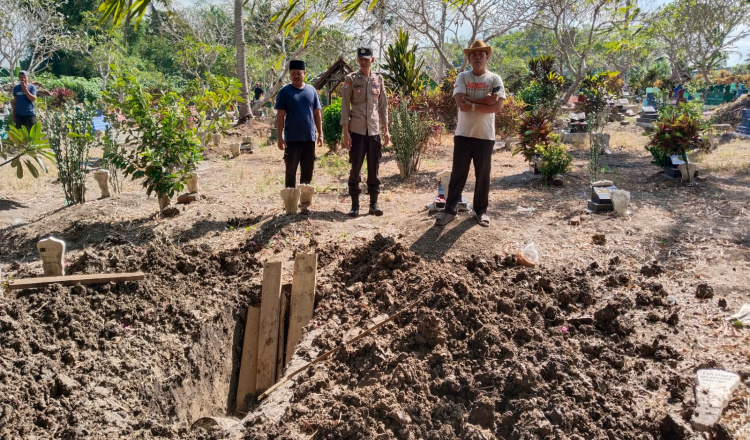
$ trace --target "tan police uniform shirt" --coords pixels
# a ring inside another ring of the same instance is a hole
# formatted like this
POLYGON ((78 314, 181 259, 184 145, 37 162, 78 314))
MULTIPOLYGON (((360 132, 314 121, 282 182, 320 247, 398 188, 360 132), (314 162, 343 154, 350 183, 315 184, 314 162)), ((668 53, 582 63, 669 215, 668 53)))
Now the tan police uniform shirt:
POLYGON ((387 98, 382 76, 378 73, 371 71, 369 76, 365 76, 359 70, 346 76, 342 90, 342 96, 341 125, 348 125, 350 132, 362 135, 379 135, 381 124, 387 127, 388 119, 387 98))

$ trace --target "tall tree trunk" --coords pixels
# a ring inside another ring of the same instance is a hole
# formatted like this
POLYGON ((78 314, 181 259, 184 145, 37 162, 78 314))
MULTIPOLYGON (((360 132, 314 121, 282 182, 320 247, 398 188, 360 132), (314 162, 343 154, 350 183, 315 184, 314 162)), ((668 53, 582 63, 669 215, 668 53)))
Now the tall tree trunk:
POLYGON ((237 67, 237 76, 241 84, 241 97, 244 102, 239 103, 239 124, 253 117, 250 111, 250 97, 248 85, 244 35, 243 14, 243 0, 234 0, 234 33, 236 49, 237 67))

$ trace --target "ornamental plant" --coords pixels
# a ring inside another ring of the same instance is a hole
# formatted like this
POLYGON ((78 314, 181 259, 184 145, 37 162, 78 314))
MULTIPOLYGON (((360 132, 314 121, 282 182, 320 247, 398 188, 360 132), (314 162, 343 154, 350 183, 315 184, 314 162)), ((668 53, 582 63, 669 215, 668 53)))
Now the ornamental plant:
POLYGON ((527 162, 532 165, 537 161, 539 153, 538 148, 539 145, 546 146, 552 144, 552 131, 551 116, 542 110, 538 110, 536 113, 528 112, 520 116, 518 124, 518 132, 520 143, 514 150, 512 154, 522 154, 527 162))
POLYGON ((550 55, 543 55, 529 59, 528 63, 529 73, 529 85, 517 93, 526 105, 526 110, 533 112, 540 110, 548 111, 552 116, 553 121, 560 104, 559 100, 565 81, 564 77, 557 72, 554 57, 550 55))
POLYGON ((390 123, 391 142, 395 158, 398 164, 402 177, 407 178, 418 169, 421 156, 422 146, 428 140, 431 133, 430 127, 419 112, 415 111, 409 110, 407 103, 404 99, 398 109, 391 114, 390 123))
POLYGON ((516 134, 518 131, 518 124, 521 117, 524 114, 525 104, 520 98, 518 99, 511 95, 504 100, 501 110, 495 115, 495 128, 499 135, 503 138, 516 134))
POLYGON ((226 132, 230 124, 229 110, 235 102, 244 102, 241 97, 240 92, 241 84, 237 79, 233 78, 212 75, 208 74, 204 89, 193 98, 194 105, 196 113, 195 117, 198 131, 201 133, 201 145, 206 147, 209 134, 216 132, 226 132))
MULTIPOLYGON (((134 76, 126 70, 115 76, 104 96, 105 101, 111 109, 119 107, 124 117, 121 129, 126 135, 126 143, 132 147, 108 150, 106 158, 123 173, 125 177, 129 176, 133 179, 142 179, 148 196, 154 193, 159 197, 161 208, 165 207, 163 201, 184 189, 185 183, 197 165, 203 160, 201 144, 196 132, 196 127, 191 121, 194 116, 185 99, 172 91, 157 97, 145 91, 134 76)), ((116 119, 114 114, 109 114, 111 122, 116 119)))
POLYGON ((421 76, 424 60, 417 60, 417 52, 418 48, 416 44, 409 47, 409 32, 399 29, 395 43, 388 46, 385 56, 386 63, 380 66, 386 71, 383 75, 393 88, 397 89, 402 95, 410 95, 418 93, 423 88, 424 84, 421 76))
POLYGON ((322 125, 324 141, 329 150, 334 152, 338 150, 343 134, 343 129, 340 123, 341 113, 341 98, 334 98, 329 106, 324 109, 323 114, 322 125))
POLYGON ((672 155, 676 155, 686 163, 686 167, 689 168, 689 161, 687 153, 693 149, 698 148, 702 145, 701 133, 702 128, 699 120, 686 114, 683 114, 678 116, 662 119, 655 123, 656 127, 646 148, 652 147, 662 153, 668 158, 672 155))
POLYGON ((12 125, 9 126, 8 133, 8 140, 4 142, 0 139, 0 167, 10 164, 12 168, 16 168, 16 174, 19 179, 24 177, 24 164, 33 178, 37 178, 39 174, 37 167, 46 173, 47 171, 43 158, 55 163, 55 157, 49 146, 49 142, 46 136, 41 130, 41 126, 38 121, 29 131, 24 125, 20 129, 12 125))
POLYGON ((539 171, 542 177, 544 184, 548 185, 556 175, 567 173, 570 169, 573 161, 573 157, 567 150, 563 143, 559 139, 548 145, 538 145, 537 150, 541 158, 538 165, 539 171))
POLYGON ((63 102, 60 109, 46 112, 45 124, 49 129, 49 144, 55 155, 58 165, 59 179, 63 187, 67 206, 85 202, 85 171, 84 166, 88 161, 90 148, 98 142, 92 135, 92 119, 98 111, 91 104, 77 105, 73 102, 63 102))

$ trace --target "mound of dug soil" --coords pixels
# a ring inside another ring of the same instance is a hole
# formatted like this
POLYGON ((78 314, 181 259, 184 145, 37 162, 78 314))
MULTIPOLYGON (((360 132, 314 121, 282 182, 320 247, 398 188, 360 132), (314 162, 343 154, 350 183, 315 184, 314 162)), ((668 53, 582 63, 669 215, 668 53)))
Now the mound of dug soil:
POLYGON ((340 257, 333 282, 319 287, 316 323, 324 323, 325 331, 312 342, 323 350, 328 350, 420 297, 423 301, 378 332, 338 351, 327 362, 314 365, 295 379, 294 395, 282 423, 273 423, 252 412, 246 420, 246 438, 311 438, 340 439, 623 439, 690 438, 693 434, 688 422, 693 403, 693 371, 676 369, 682 358, 675 325, 679 323, 679 307, 670 305, 662 285, 638 273, 623 273, 616 257, 604 268, 595 263, 586 270, 572 271, 517 267, 512 257, 427 263, 391 239, 378 236, 373 242, 340 257))

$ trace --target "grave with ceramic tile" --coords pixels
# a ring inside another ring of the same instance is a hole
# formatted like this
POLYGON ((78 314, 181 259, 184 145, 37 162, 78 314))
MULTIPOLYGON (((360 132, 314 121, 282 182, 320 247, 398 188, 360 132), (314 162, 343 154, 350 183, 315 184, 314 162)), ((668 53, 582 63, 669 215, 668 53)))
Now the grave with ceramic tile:
POLYGON ((741 125, 737 129, 735 133, 742 137, 750 137, 750 108, 746 108, 741 111, 742 119, 741 125))
POLYGON ((654 127, 654 122, 658 120, 658 113, 656 107, 650 106, 644 106, 642 110, 641 116, 636 119, 636 123, 639 127, 650 129, 654 127))
POLYGON ((610 181, 602 181, 598 182, 592 183, 591 188, 591 198, 588 202, 588 209, 593 212, 606 212, 613 211, 614 207, 611 198, 611 193, 618 188, 610 181))

